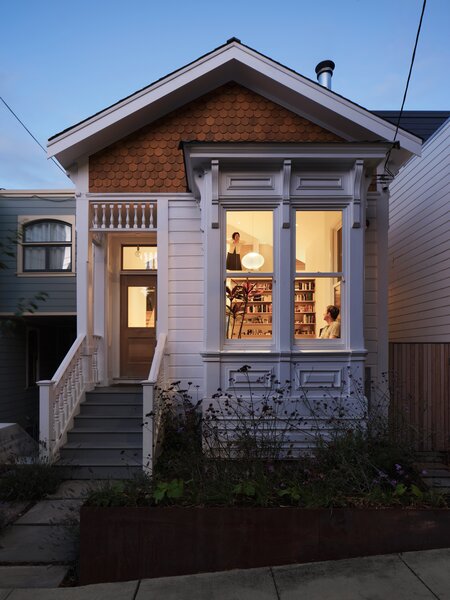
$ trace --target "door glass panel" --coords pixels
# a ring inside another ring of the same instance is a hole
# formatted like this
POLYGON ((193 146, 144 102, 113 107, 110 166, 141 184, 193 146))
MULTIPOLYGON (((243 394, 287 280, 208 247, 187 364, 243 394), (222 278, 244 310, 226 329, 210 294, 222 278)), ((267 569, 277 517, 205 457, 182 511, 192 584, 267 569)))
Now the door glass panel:
POLYGON ((157 270, 157 246, 141 246, 137 245, 135 246, 122 246, 122 270, 157 270))
POLYGON ((155 327, 155 314, 156 296, 154 287, 130 286, 128 288, 128 320, 127 318, 128 327, 133 328, 151 328, 155 327))

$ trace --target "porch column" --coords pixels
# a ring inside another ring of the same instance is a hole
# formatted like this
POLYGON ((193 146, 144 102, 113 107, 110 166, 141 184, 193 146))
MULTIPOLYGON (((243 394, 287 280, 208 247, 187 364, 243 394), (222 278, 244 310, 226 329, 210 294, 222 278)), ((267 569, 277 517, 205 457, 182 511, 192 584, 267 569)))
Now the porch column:
POLYGON ((76 199, 76 231, 77 235, 76 242, 76 264, 77 286, 77 335, 81 334, 86 335, 89 333, 89 302, 90 272, 89 257, 90 253, 89 230, 89 202, 85 194, 80 193, 76 199))
POLYGON ((93 287, 93 334, 100 337, 99 345, 97 349, 97 359, 98 379, 99 385, 108 385, 108 375, 106 367, 108 363, 108 345, 106 342, 106 329, 107 315, 110 308, 106 296, 105 280, 106 274, 106 255, 105 246, 106 238, 101 237, 93 246, 93 271, 92 275, 93 287))

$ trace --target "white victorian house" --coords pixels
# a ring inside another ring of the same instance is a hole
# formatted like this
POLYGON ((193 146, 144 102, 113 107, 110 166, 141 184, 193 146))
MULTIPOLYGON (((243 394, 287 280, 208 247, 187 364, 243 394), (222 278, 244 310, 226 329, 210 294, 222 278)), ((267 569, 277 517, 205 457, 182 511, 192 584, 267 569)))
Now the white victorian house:
MULTIPOLYGON (((233 39, 212 52, 49 139, 48 152, 64 166, 76 186, 77 282, 77 340, 52 381, 41 383, 41 436, 56 457, 84 404, 86 392, 96 387, 98 398, 115 384, 136 383, 144 387, 144 408, 137 409, 140 417, 150 411, 154 381, 164 384, 172 380, 191 381, 207 399, 220 387, 226 391, 231 378, 240 387, 239 367, 249 364, 256 387, 273 376, 294 382, 293 390, 341 389, 348 371, 361 380, 378 377, 388 369, 387 270, 388 192, 376 183, 389 153, 389 170, 394 173, 411 156, 420 154, 421 139, 400 129, 394 146, 395 126, 330 90, 332 63, 328 60, 318 66, 320 84, 305 77, 233 39), (331 305, 334 325, 324 319, 331 305), (249 291, 237 299, 235 291, 249 291)), ((93 451, 101 446, 100 433, 93 429, 84 442, 81 435, 77 443, 93 451)), ((104 446, 102 458, 78 463, 100 466, 113 465, 104 446)), ((108 432, 125 426, 117 414, 109 415, 108 432)), ((143 456, 151 454, 153 440, 144 431, 143 456)), ((101 430, 100 401, 91 408, 101 430)), ((127 444, 125 434, 116 444, 127 444)))

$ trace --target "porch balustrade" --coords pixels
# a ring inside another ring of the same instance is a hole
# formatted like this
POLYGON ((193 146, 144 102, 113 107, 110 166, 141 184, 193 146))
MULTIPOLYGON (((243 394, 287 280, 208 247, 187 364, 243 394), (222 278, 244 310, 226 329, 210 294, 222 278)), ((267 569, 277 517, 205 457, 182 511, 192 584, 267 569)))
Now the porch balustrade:
POLYGON ((65 443, 68 431, 72 425, 74 416, 79 412, 79 406, 84 397, 85 392, 93 388, 98 379, 98 352, 100 336, 92 336, 92 343, 88 345, 86 335, 80 335, 76 339, 65 358, 51 380, 38 382, 39 388, 39 417, 40 423, 39 440, 41 444, 41 455, 52 462, 58 457, 60 447, 65 443))
POLYGON ((150 231, 156 230, 157 226, 157 203, 154 201, 110 201, 106 202, 96 201, 90 201, 90 231, 125 231, 129 230, 150 231))
POLYGON ((144 472, 151 473, 157 456, 157 452, 162 431, 162 413, 159 399, 160 395, 157 391, 163 388, 166 382, 166 368, 165 351, 167 334, 163 333, 158 336, 157 343, 148 378, 148 380, 142 382, 143 388, 143 466, 144 472))

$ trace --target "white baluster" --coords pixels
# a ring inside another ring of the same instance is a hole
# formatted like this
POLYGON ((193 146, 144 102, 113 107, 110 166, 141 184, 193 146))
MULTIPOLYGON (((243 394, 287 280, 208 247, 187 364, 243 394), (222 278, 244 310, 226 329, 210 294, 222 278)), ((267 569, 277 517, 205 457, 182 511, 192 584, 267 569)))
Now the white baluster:
POLYGON ((141 205, 141 228, 144 229, 145 229, 146 225, 145 216, 145 209, 146 205, 145 202, 142 202, 141 205))
POLYGON ((104 204, 101 205, 102 211, 102 223, 101 228, 104 229, 106 228, 106 205, 104 204))
POLYGON ((128 204, 125 205, 126 211, 126 223, 125 228, 128 229, 130 228, 130 205, 128 204))
POLYGON ((69 378, 67 378, 64 384, 63 389, 63 400, 62 413, 63 417, 61 425, 64 428, 68 420, 69 414, 69 378))
POLYGON ((82 359, 81 354, 78 363, 79 377, 81 389, 84 389, 84 377, 83 370, 82 359))
POLYGON ((122 229, 122 210, 121 212, 122 205, 120 204, 117 205, 118 209, 118 222, 117 227, 118 229, 122 229))
POLYGON ((109 229, 114 229, 114 206, 113 204, 109 204, 110 214, 110 218, 109 229))
POLYGON ((152 204, 150 204, 150 217, 149 228, 151 229, 155 228, 153 226, 153 209, 154 205, 152 204))
POLYGON ((137 206, 138 206, 136 202, 133 204, 134 212, 134 220, 133 227, 134 229, 138 228, 138 223, 137 225, 138 219, 137 213, 138 209, 137 206))
POLYGON ((78 396, 76 384, 76 366, 75 364, 72 370, 70 379, 71 387, 71 395, 70 412, 72 412, 72 410, 76 403, 78 396))
POLYGON ((98 228, 98 204, 94 204, 93 206, 94 210, 94 217, 93 224, 93 228, 96 229, 98 228))
POLYGON ((59 394, 57 394, 55 398, 55 401, 53 409, 53 419, 54 427, 53 425, 54 440, 57 441, 61 430, 60 425, 59 401, 59 394))
POLYGON ((80 379, 80 359, 78 356, 77 359, 75 363, 74 374, 74 380, 75 384, 76 396, 78 398, 82 391, 80 379))

